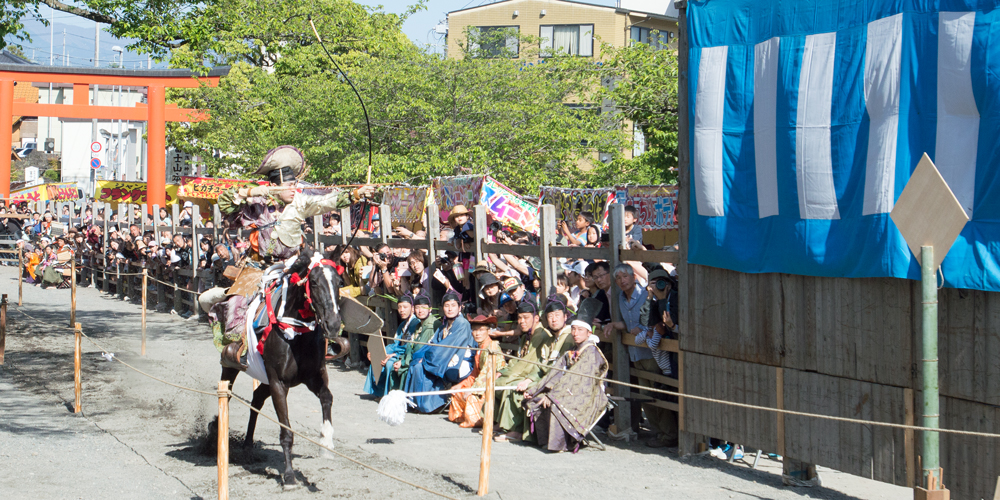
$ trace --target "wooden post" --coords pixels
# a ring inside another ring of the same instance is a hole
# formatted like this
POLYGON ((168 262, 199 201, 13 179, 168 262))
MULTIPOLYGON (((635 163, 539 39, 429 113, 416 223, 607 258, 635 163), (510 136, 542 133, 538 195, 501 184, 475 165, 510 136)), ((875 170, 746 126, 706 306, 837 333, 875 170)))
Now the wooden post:
MULTIPOLYGON (((198 275, 198 267, 202 252, 200 248, 200 239, 198 235, 198 226, 201 222, 200 211, 200 207, 196 205, 192 205, 191 234, 192 247, 191 270, 192 274, 191 281, 187 284, 191 291, 198 292, 201 290, 201 281, 198 275)), ((197 305, 197 295, 188 294, 192 302, 191 308, 189 312, 197 319, 202 315, 202 310, 197 305)))
MULTIPOLYGON (((612 321, 622 321, 619 309, 619 297, 621 293, 614 279, 614 269, 619 263, 619 253, 620 247, 625 238, 624 223, 624 206, 620 204, 612 204, 609 209, 609 223, 611 254, 610 266, 612 275, 612 284, 608 294, 609 303, 612 317, 612 321)), ((630 382, 630 360, 628 348, 622 341, 622 332, 616 332, 613 339, 612 358, 614 377, 617 381, 630 382)), ((632 425, 631 403, 626 399, 618 404, 614 411, 614 421, 619 432, 630 430, 632 425)), ((629 388, 615 383, 615 395, 622 398, 627 398, 631 397, 629 388)))
MULTIPOLYGON (((438 205, 435 203, 426 204, 426 215, 427 223, 426 232, 427 268, 432 276, 434 269, 434 263, 436 259, 437 239, 440 234, 440 218, 438 205)), ((429 286, 425 292, 430 299, 432 307, 440 306, 439 298, 434 295, 433 286, 429 286)))
POLYGON ((8 301, 7 298, 7 294, 2 294, 2 298, 0 298, 0 365, 4 364, 5 343, 6 337, 6 314, 8 301))
POLYGON ((218 386, 219 408, 217 431, 218 493, 220 500, 228 500, 228 461, 229 449, 228 445, 229 423, 229 404, 228 381, 220 381, 218 386))
POLYGON ((351 213, 350 208, 344 208, 340 210, 341 224, 341 244, 346 245, 350 238, 352 232, 351 229, 351 219, 350 215, 351 213))
POLYGON ((71 299, 70 322, 71 327, 76 324, 76 298, 77 294, 76 273, 76 264, 75 264, 77 256, 75 252, 71 259, 71 299))
MULTIPOLYGON (((915 438, 915 431, 911 429, 904 429, 904 453, 906 468, 906 487, 912 487, 917 486, 916 479, 915 448, 914 450, 915 438)), ((910 388, 903 388, 904 408, 904 424, 912 426, 915 425, 914 407, 914 391, 910 388)))
POLYGON ((24 271, 23 252, 23 248, 19 246, 18 251, 18 260, 19 264, 18 279, 18 305, 19 307, 23 305, 23 277, 24 271))
POLYGON ((221 224, 222 219, 221 212, 218 207, 218 203, 212 205, 213 211, 213 244, 220 244, 219 236, 219 232, 221 224))
POLYGON ((556 268, 551 257, 551 246, 555 244, 556 238, 556 230, 555 207, 551 205, 542 205, 540 212, 540 236, 541 264, 543 292, 540 296, 540 302, 544 302, 544 298, 555 292, 556 278, 556 268))
POLYGON ((74 378, 75 398, 74 413, 78 413, 82 411, 81 406, 81 398, 82 386, 81 377, 82 335, 82 327, 80 323, 76 323, 74 329, 75 338, 74 365, 74 378))
POLYGON ((146 356, 146 335, 147 313, 147 282, 148 276, 147 269, 142 269, 142 288, 141 311, 141 356, 146 356))
POLYGON ((322 234, 323 228, 323 215, 317 215, 313 217, 313 243, 314 251, 322 252, 320 239, 322 234))
POLYGON ((481 448, 479 484, 477 494, 479 496, 484 496, 488 494, 489 486, 489 474, 491 454, 491 445, 493 437, 494 410, 495 398, 495 363, 493 353, 488 353, 486 359, 486 370, 489 375, 487 378, 485 392, 485 405, 483 417, 483 436, 481 448))
POLYGON ((390 206, 384 203, 379 206, 380 226, 380 238, 382 242, 387 244, 392 231, 391 210, 390 206))
POLYGON ((107 258, 108 242, 108 230, 110 214, 112 210, 110 203, 106 203, 104 209, 104 214, 102 218, 103 228, 102 241, 103 239, 102 252, 102 290, 105 294, 109 291, 108 274, 107 270, 108 264, 107 258))
MULTIPOLYGON (((785 456, 785 414, 780 412, 776 414, 776 427, 777 453, 783 457, 785 456)), ((777 409, 784 409, 784 399, 783 388, 784 386, 783 367, 776 367, 776 405, 777 409)))

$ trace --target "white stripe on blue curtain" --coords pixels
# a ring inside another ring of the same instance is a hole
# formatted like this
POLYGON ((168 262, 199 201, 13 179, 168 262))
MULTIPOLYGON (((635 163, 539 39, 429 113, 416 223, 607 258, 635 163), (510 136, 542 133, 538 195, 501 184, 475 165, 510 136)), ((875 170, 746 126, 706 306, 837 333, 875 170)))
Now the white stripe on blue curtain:
POLYGON ((763 218, 779 214, 777 172, 776 139, 776 124, 778 67, 780 42, 778 36, 755 45, 754 67, 753 126, 758 206, 758 217, 763 218))
POLYGON ((865 57, 865 78, 864 85, 866 106, 870 119, 869 138, 866 168, 863 215, 889 213, 894 205, 894 197, 897 142, 899 119, 902 37, 902 13, 868 23, 865 57))
POLYGON ((940 12, 939 17, 937 91, 937 130, 934 161, 943 178, 949 185, 953 193, 971 218, 973 209, 980 116, 973 93, 970 63, 976 12, 940 12))
POLYGON ((694 184, 698 214, 704 216, 724 216, 723 143, 723 128, 726 66, 728 51, 728 46, 702 48, 701 52, 695 109, 693 154, 694 184))
POLYGON ((837 32, 831 32, 806 36, 803 52, 798 98, 796 124, 796 170, 800 215, 804 219, 840 219, 833 177, 830 128, 836 42, 837 32))

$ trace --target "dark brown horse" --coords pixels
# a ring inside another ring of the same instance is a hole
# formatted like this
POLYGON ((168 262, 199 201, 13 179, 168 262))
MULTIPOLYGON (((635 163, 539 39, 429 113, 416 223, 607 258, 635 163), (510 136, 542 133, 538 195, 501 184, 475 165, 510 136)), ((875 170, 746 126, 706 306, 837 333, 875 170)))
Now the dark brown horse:
MULTIPOLYGON (((333 431, 331 414, 332 394, 328 387, 328 377, 325 359, 327 338, 334 340, 341 330, 341 320, 339 312, 339 276, 330 261, 322 260, 319 253, 310 254, 304 253, 285 271, 288 278, 284 315, 306 323, 315 321, 315 328, 299 333, 289 341, 275 323, 263 344, 263 357, 268 383, 260 385, 253 393, 252 406, 258 411, 271 396, 278 420, 288 427, 287 393, 291 387, 304 384, 320 399, 323 419, 321 441, 324 446, 333 447, 332 435, 333 431), (302 318, 304 311, 311 311, 315 318, 302 318)), ((297 486, 292 465, 293 433, 281 427, 280 439, 285 459, 285 469, 281 476, 286 490, 297 486)), ((244 443, 245 448, 252 448, 257 412, 251 411, 244 443)), ((240 370, 223 368, 221 380, 229 380, 230 391, 240 370)), ((280 304, 275 303, 271 306, 276 318, 279 314, 280 304)))

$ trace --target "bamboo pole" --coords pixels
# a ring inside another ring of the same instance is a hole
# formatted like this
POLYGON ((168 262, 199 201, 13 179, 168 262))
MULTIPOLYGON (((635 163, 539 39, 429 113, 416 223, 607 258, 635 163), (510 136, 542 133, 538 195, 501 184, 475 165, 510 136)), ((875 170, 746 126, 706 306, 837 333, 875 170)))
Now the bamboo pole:
POLYGON ((7 294, 2 294, 2 298, 0 298, 0 365, 4 365, 4 359, 6 335, 6 314, 8 301, 7 294))
POLYGON ((223 380, 219 382, 218 390, 219 404, 219 411, 217 431, 217 441, 218 489, 218 496, 220 500, 228 500, 228 461, 229 451, 228 447, 229 421, 229 402, 228 381, 223 380))
POLYGON ((75 266, 76 255, 74 254, 71 258, 71 299, 70 322, 70 327, 73 327, 76 323, 76 308, 77 296, 76 273, 76 264, 75 266))
POLYGON ((146 356, 146 338, 147 316, 147 277, 148 279, 147 269, 142 269, 142 287, 141 310, 141 356, 146 356))
POLYGON ((494 356, 492 353, 488 353, 486 361, 486 370, 488 374, 485 393, 485 405, 483 419, 483 436, 481 448, 479 484, 477 495, 484 496, 488 494, 489 486, 489 473, 491 454, 491 446, 493 438, 494 409, 495 401, 495 376, 496 378, 494 356))
POLYGON ((23 254, 23 248, 18 247, 18 252, 19 270, 18 275, 18 305, 19 307, 23 305, 23 275, 24 271, 23 254))
POLYGON ((82 388, 81 375, 82 325, 76 322, 74 329, 75 342, 74 359, 74 384, 75 396, 74 413, 78 413, 82 411, 81 404, 81 396, 82 388))
MULTIPOLYGON (((938 367, 938 301, 937 278, 934 265, 934 246, 921 246, 922 295, 922 357, 923 361, 922 374, 922 426, 935 429, 939 427, 939 390, 938 367)), ((922 435, 922 482, 927 490, 935 490, 941 487, 939 463, 939 436, 938 432, 924 431, 922 435)))

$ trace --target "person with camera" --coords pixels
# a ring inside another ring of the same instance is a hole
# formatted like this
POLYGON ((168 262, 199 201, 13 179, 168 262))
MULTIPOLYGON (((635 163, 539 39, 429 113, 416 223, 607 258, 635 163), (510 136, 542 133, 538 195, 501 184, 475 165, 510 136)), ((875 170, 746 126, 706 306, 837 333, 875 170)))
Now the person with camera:
POLYGON ((574 222, 575 230, 570 229, 568 222, 562 220, 558 222, 557 227, 558 233, 565 238, 567 246, 585 246, 587 243, 587 230, 589 226, 595 222, 594 215, 588 211, 582 211, 575 217, 574 222))

